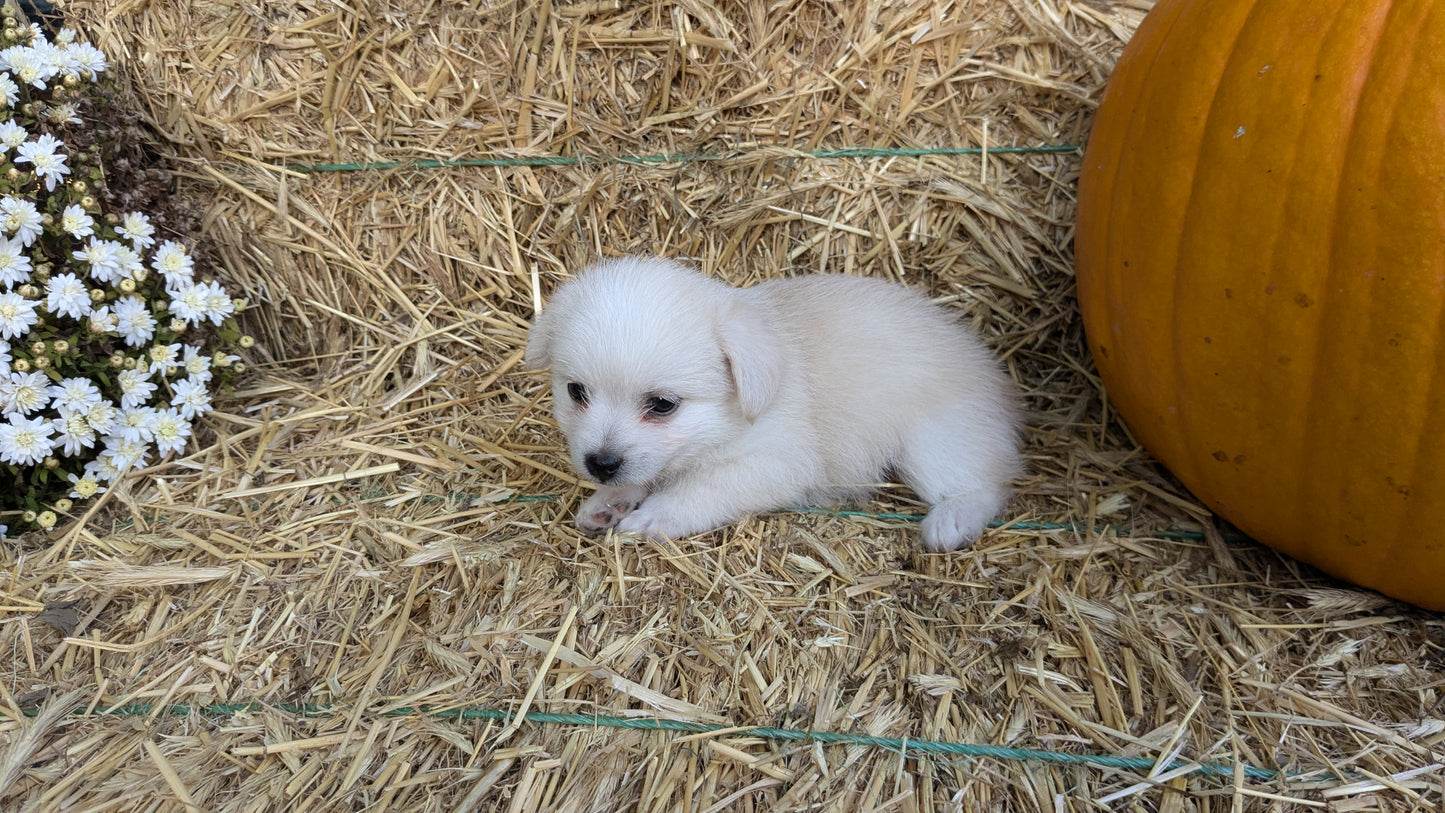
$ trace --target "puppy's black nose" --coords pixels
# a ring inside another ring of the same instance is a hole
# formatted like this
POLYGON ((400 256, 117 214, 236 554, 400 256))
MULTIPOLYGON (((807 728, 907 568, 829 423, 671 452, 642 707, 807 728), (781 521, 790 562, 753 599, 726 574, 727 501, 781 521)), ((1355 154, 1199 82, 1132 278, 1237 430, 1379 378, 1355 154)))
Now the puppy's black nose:
POLYGON ((607 451, 587 454, 584 459, 585 465, 589 473, 600 483, 606 483, 614 477, 623 465, 623 458, 607 451))

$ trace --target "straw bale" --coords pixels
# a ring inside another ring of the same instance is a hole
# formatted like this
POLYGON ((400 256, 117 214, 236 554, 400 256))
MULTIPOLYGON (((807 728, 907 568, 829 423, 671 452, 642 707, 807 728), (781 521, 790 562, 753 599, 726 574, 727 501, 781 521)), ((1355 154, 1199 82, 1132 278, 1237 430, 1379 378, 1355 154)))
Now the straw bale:
POLYGON ((72 21, 108 52, 180 179, 176 193, 201 202, 213 271, 251 300, 252 374, 208 416, 202 445, 158 463, 62 532, 0 546, 0 642, 12 655, 0 675, 0 808, 19 810, 1153 810, 1438 810, 1445 784, 1444 625, 1440 618, 1340 584, 1223 530, 1138 447, 1101 398, 1073 303, 1071 235, 1078 152, 811 159, 809 150, 1081 145, 1107 75, 1149 0, 678 0, 672 3, 253 0, 88 0, 67 5, 72 21), (1028 395, 1030 472, 1002 526, 959 555, 925 555, 916 541, 916 498, 895 485, 857 514, 783 512, 675 543, 578 535, 569 515, 584 490, 566 461, 541 376, 520 367, 527 326, 558 281, 594 258, 644 250, 678 256, 739 285, 783 274, 832 271, 901 279, 953 307, 994 346, 1028 395), (904 754, 896 748, 774 739, 754 726, 1153 760, 1150 768, 904 754), (722 730, 693 733, 404 713, 406 709, 523 709, 535 712, 715 724, 722 730), (588 159, 569 165, 429 167, 417 161, 552 155, 588 159), (364 171, 303 172, 298 164, 397 162, 364 171), (619 162, 617 156, 703 154, 716 160, 619 162), (1256 779, 1244 766, 1303 775, 1256 779), (1197 763, 1238 765, 1211 777, 1197 763))

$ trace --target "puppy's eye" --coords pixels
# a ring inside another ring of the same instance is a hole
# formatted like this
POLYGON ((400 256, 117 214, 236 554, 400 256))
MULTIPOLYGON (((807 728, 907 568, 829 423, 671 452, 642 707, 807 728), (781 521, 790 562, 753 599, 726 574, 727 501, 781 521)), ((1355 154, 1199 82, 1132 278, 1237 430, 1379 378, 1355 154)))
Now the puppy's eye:
POLYGON ((585 406, 588 402, 588 393, 586 388, 583 384, 575 382, 567 383, 567 391, 572 401, 579 406, 585 406))
POLYGON ((679 405, 677 401, 661 397, 653 397, 647 400, 647 410, 649 415, 656 416, 665 416, 674 412, 679 405))

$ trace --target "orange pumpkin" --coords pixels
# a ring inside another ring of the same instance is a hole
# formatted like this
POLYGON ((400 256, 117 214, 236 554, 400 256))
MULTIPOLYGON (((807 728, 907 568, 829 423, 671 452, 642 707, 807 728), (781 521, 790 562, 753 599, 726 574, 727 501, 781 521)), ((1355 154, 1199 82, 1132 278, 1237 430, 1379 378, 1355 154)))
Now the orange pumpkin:
POLYGON ((1445 152, 1445 0, 1160 0, 1140 27, 1117 66, 1095 120, 1080 181, 1076 241, 1078 295, 1089 343, 1110 399, 1139 439, 1203 502, 1256 539, 1341 577, 1431 609, 1445 609, 1445 152))

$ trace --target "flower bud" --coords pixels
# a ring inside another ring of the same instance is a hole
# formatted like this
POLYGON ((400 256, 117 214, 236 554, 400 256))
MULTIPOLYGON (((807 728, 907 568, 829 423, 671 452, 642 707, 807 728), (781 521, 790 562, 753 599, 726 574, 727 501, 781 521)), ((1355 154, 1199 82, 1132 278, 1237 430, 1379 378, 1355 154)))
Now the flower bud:
POLYGON ((133 293, 136 289, 136 284, 134 280, 129 278, 126 278, 121 280, 117 287, 124 293, 133 293))
POLYGON ((63 355, 69 352, 70 348, 69 342, 65 340, 55 340, 53 347, 55 353, 63 355))
POLYGON ((42 341, 38 341, 31 344, 29 349, 33 355, 39 355, 46 352, 46 344, 42 341))
POLYGON ((26 510, 22 515, 22 520, 27 523, 32 523, 36 522, 38 516, 36 511, 31 510, 26 510))
POLYGON ((114 352, 109 358, 109 363, 114 367, 119 368, 124 366, 127 359, 123 353, 119 352, 114 352))
POLYGON ((255 342, 254 338, 249 335, 244 335, 239 338, 238 344, 241 348, 246 349, 252 348, 254 346, 255 342))
POLYGON ((56 501, 54 507, 57 511, 64 513, 69 511, 73 506, 73 502, 68 498, 61 498, 56 501))
POLYGON ((54 217, 51 213, 46 213, 41 216, 41 222, 43 226, 52 226, 54 223, 54 217))
POLYGON ((110 225, 114 226, 120 223, 120 217, 113 213, 107 213, 105 216, 105 221, 110 225))
POLYGON ((20 358, 13 361, 11 366, 14 371, 22 373, 28 372, 31 367, 30 363, 27 359, 20 358))
POLYGON ((39 289, 32 284, 27 283, 20 286, 17 291, 21 296, 27 299, 34 299, 38 297, 39 293, 39 289))
POLYGON ((187 323, 181 319, 177 318, 171 320, 169 327, 172 332, 178 335, 183 334, 187 328, 187 323))
POLYGON ((106 299, 106 294, 104 290, 99 288, 94 288, 89 290, 89 297, 91 301, 97 303, 102 302, 106 299))
POLYGON ((35 358, 33 363, 38 370, 47 370, 51 365, 51 360, 46 356, 40 356, 35 358))
POLYGON ((85 195, 80 202, 83 208, 90 210, 94 209, 98 206, 96 199, 90 195, 85 195))
POLYGON ((65 87, 70 88, 74 88, 79 86, 80 80, 77 75, 72 73, 73 74, 67 74, 62 81, 65 87))
POLYGON ((71 186, 77 192, 84 194, 88 189, 87 183, 83 180, 79 179, 72 181, 71 186))
POLYGON ((49 530, 53 528, 58 520, 57 515, 52 511, 47 510, 39 514, 36 519, 36 524, 43 530, 49 530))
POLYGON ((232 364, 231 369, 237 374, 243 373, 245 370, 245 365, 241 362, 236 362, 232 364))
POLYGON ((123 366, 128 370, 134 370, 137 366, 137 360, 133 357, 125 357, 124 359, 123 366))

